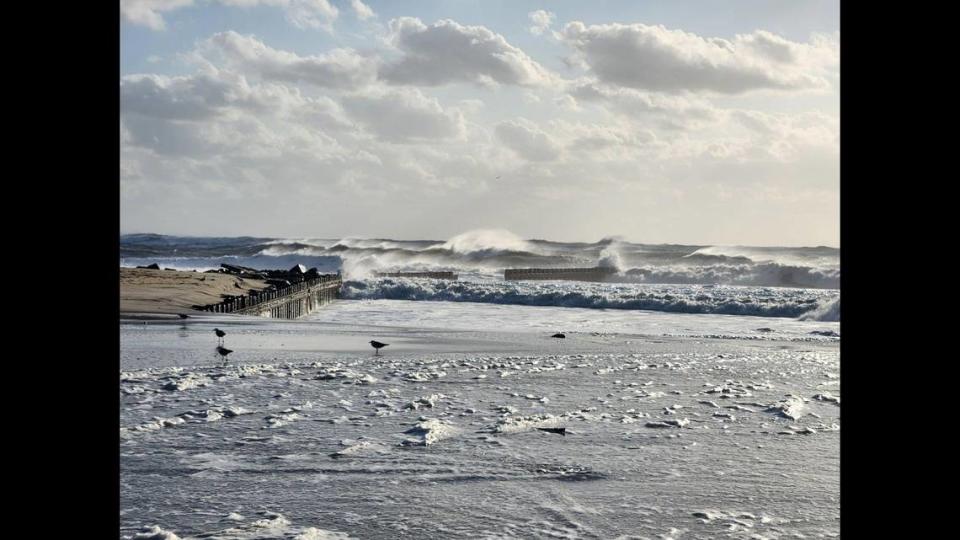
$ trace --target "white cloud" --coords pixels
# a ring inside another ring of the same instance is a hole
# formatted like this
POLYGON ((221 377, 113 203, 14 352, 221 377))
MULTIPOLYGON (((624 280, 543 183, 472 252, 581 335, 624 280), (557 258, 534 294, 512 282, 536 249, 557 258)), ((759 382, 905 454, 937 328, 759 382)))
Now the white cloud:
POLYGON ((277 1, 278 4, 284 5, 287 19, 292 24, 299 28, 313 28, 331 30, 332 22, 338 17, 338 10, 326 0, 291 0, 288 2, 277 1))
POLYGON ((299 28, 319 28, 330 30, 333 21, 337 18, 339 13, 338 9, 327 0, 215 0, 225 5, 237 7, 249 8, 261 5, 283 8, 287 21, 299 28))
MULTIPOLYGON (((282 8, 288 21, 298 28, 319 28, 331 30, 333 21, 338 17, 338 9, 327 0, 211 0, 230 7, 250 8, 263 5, 282 8)), ((121 13, 124 19, 133 24, 144 26, 158 31, 167 28, 161 12, 174 10, 193 5, 193 0, 121 0, 121 13)))
POLYGON ((216 34, 202 44, 199 51, 202 56, 220 55, 226 64, 248 73, 254 73, 264 79, 297 83, 301 82, 321 87, 339 89, 352 89, 366 85, 375 79, 378 59, 362 55, 351 49, 334 49, 322 55, 303 56, 269 47, 253 36, 246 36, 230 31, 216 34))
POLYGON ((121 125, 122 145, 149 149, 161 154, 185 156, 237 154, 234 159, 244 160, 257 155, 277 155, 301 146, 304 139, 310 139, 315 146, 311 152, 320 155, 327 154, 336 147, 327 133, 341 133, 354 131, 353 124, 336 102, 325 96, 305 97, 295 88, 273 83, 250 84, 243 75, 222 71, 175 77, 156 75, 132 75, 121 78, 121 125))
POLYGON ((133 24, 144 26, 156 31, 166 30, 166 25, 161 13, 166 11, 170 11, 184 7, 193 5, 193 0, 121 0, 120 7, 122 17, 127 21, 133 24))
POLYGON ((494 83, 514 85, 532 85, 545 84, 551 80, 551 75, 540 65, 519 49, 509 44, 504 37, 482 26, 464 26, 450 20, 441 20, 428 27, 417 18, 403 17, 390 21, 391 42, 403 55, 398 61, 385 65, 380 72, 381 78, 393 84, 401 84, 433 86, 457 82, 469 82, 487 85, 494 83))
POLYGON ((721 113, 710 103, 704 100, 683 96, 674 96, 658 93, 645 92, 627 88, 613 87, 592 82, 586 82, 573 86, 570 90, 570 95, 583 102, 593 102, 601 104, 612 113, 618 115, 625 115, 632 118, 656 122, 659 127, 670 129, 694 129, 720 120, 721 113))
POLYGON ((516 121, 508 121, 499 123, 495 129, 496 137, 500 142, 520 156, 529 161, 553 161, 560 157, 561 147, 546 133, 534 124, 523 118, 516 121))
POLYGON ((444 110, 436 99, 427 97, 417 89, 401 89, 344 96, 341 102, 348 114, 382 139, 392 142, 406 142, 463 137, 465 128, 463 114, 457 109, 444 110))
POLYGON ((351 0, 351 6, 357 18, 361 20, 365 20, 376 16, 376 14, 370 7, 365 4, 360 0, 351 0))
POLYGON ((188 120, 198 120, 212 116, 229 104, 234 99, 233 88, 227 83, 205 75, 197 75, 185 77, 169 77, 157 75, 130 75, 122 78, 120 84, 121 111, 157 118, 188 120))
POLYGON ((785 162, 792 161, 811 152, 825 153, 825 155, 839 155, 839 122, 837 118, 821 113, 813 111, 792 114, 774 113, 746 110, 730 111, 730 119, 756 135, 750 145, 754 152, 785 162))
POLYGON ((579 58, 602 82, 614 85, 664 92, 689 91, 706 91, 725 94, 736 94, 759 89, 802 90, 823 90, 830 85, 823 75, 824 68, 836 62, 833 45, 823 39, 815 39, 811 44, 795 43, 765 31, 736 36, 732 41, 718 38, 706 38, 680 30, 671 30, 661 26, 610 24, 586 26, 582 21, 567 23, 561 34, 563 40, 577 51, 579 58))
POLYGON ((544 33, 552 24, 555 18, 555 14, 544 10, 538 10, 528 13, 528 17, 535 25, 529 28, 530 33, 538 36, 544 33))
MULTIPOLYGON (((121 77, 121 187, 123 227, 166 232, 238 234, 234 224, 253 211, 262 216, 262 234, 281 234, 285 231, 332 230, 362 214, 364 230, 351 229, 350 234, 383 234, 400 220, 423 223, 421 229, 402 227, 402 235, 430 234, 441 219, 483 226, 490 215, 480 207, 497 206, 497 221, 507 228, 528 222, 532 212, 551 237, 582 234, 572 223, 588 221, 593 228, 672 227, 695 239, 698 228, 715 220, 747 228, 765 219, 802 212, 829 225, 838 177, 838 119, 815 109, 833 111, 829 97, 806 96, 783 107, 776 94, 729 97, 692 93, 687 65, 677 72, 681 84, 667 91, 623 84, 602 77, 594 57, 574 46, 578 62, 594 72, 561 84, 554 76, 491 30, 444 21, 428 26, 415 19, 397 19, 389 29, 395 48, 361 52, 350 49, 327 49, 308 54, 275 49, 257 37, 226 31, 200 41, 191 54, 196 72, 187 75, 131 74, 121 77), (521 88, 414 88, 459 82, 517 85, 521 88), (315 202, 332 198, 351 204, 329 206, 318 216, 315 202), (721 195, 734 203, 719 206, 721 195)), ((738 57, 765 73, 804 73, 833 80, 828 67, 838 58, 836 35, 813 36, 809 43, 797 43, 761 31, 729 40, 738 57)), ((175 55, 164 52, 164 67, 175 55)))

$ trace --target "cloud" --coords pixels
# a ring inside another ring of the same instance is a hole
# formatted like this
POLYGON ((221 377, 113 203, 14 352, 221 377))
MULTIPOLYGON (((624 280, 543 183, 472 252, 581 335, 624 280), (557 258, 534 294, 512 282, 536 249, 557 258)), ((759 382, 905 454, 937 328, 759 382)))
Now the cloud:
POLYGON ((320 87, 338 89, 354 89, 370 83, 376 78, 377 58, 362 55, 351 49, 335 49, 319 55, 303 56, 269 47, 255 37, 242 35, 232 31, 214 34, 199 47, 200 55, 219 55, 225 63, 244 72, 255 73, 263 79, 297 83, 302 82, 320 87))
POLYGON ((499 123, 495 128, 495 135, 500 142, 524 159, 531 161, 553 161, 560 157, 561 147, 546 133, 532 123, 522 118, 517 121, 507 121, 499 123))
POLYGON ((436 139, 445 139, 462 137, 465 129, 463 114, 457 109, 444 110, 436 99, 427 97, 417 89, 402 89, 344 96, 341 103, 350 116, 362 124, 381 139, 392 142, 409 142, 436 139))
POLYGON ((548 83, 552 78, 547 70, 528 56, 521 50, 509 44, 504 37, 482 26, 464 26, 450 20, 441 20, 428 27, 416 18, 402 17, 390 21, 391 42, 402 54, 400 59, 383 67, 380 72, 381 78, 392 84, 434 86, 458 82, 466 82, 487 85, 494 83, 512 85, 536 85, 548 83))
MULTIPOLYGON (((330 31, 332 23, 338 16, 338 9, 326 0, 211 0, 230 7, 250 8, 260 6, 278 7, 283 8, 287 21, 299 28, 322 28, 330 31)), ((133 24, 144 26, 159 31, 167 28, 161 12, 174 10, 193 5, 193 0, 121 0, 121 13, 124 19, 133 24)))
POLYGON ((336 145, 327 133, 349 133, 357 129, 336 102, 326 96, 308 97, 301 94, 298 89, 274 83, 251 84, 241 75, 222 70, 185 76, 173 77, 152 74, 124 76, 121 80, 121 145, 148 149, 161 154, 187 156, 228 154, 235 151, 240 160, 257 155, 275 155, 304 146, 304 140, 315 146, 309 151, 319 155, 328 154, 336 145))
MULTIPOLYGON (((332 22, 338 17, 338 10, 326 0, 292 0, 288 1, 276 0, 276 4, 285 7, 287 21, 299 28, 311 28, 331 30, 332 22)), ((267 1, 268 5, 275 3, 267 1)))
POLYGON ((370 7, 365 4, 360 0, 351 0, 351 6, 357 18, 361 20, 365 20, 376 16, 376 14, 370 7))
POLYGON ((745 110, 732 110, 730 114, 731 123, 738 124, 756 136, 751 145, 754 154, 766 156, 785 162, 793 161, 800 157, 807 157, 812 153, 839 156, 839 120, 835 117, 813 111, 790 114, 745 110))
POLYGON ((184 7, 193 5, 193 0, 121 0, 120 5, 121 16, 127 21, 133 24, 147 27, 156 31, 161 31, 166 29, 166 25, 161 13, 166 11, 170 11, 184 7))
POLYGON ((659 157, 657 153, 662 145, 655 134, 650 130, 636 127, 626 123, 617 124, 609 123, 580 123, 554 120, 551 124, 555 133, 562 134, 563 139, 567 141, 565 148, 570 155, 570 161, 589 162, 633 162, 642 160, 654 161, 659 157))
POLYGON ((157 75, 130 75, 122 78, 120 84, 121 111, 157 118, 184 120, 199 120, 216 114, 229 104, 234 97, 231 85, 208 75, 196 75, 184 77, 169 77, 157 75))
POLYGON ((646 121, 655 121, 659 127, 669 129, 694 129, 718 121, 723 114, 709 102, 684 96, 674 96, 640 91, 628 88, 616 87, 589 82, 573 85, 568 93, 580 101, 599 103, 612 113, 646 121))
POLYGON ((531 33, 538 36, 544 33, 549 28, 556 17, 554 13, 543 10, 537 10, 527 14, 529 19, 535 24, 528 29, 531 33))
MULTIPOLYGON (((363 52, 347 48, 295 53, 272 47, 261 38, 229 31, 216 34, 192 47, 193 73, 172 76, 153 73, 121 76, 121 191, 123 227, 166 232, 239 234, 237 227, 251 211, 261 216, 256 234, 288 234, 280 231, 334 230, 363 213, 363 229, 349 234, 432 234, 442 219, 482 226, 490 215, 480 207, 498 207, 498 222, 507 227, 525 227, 532 213, 543 214, 537 222, 552 237, 580 234, 576 221, 611 230, 675 227, 690 239, 702 233, 703 223, 722 222, 753 232, 764 219, 803 214, 834 227, 839 125, 831 100, 816 96, 780 106, 776 95, 728 99, 696 92, 690 84, 663 90, 621 84, 603 77, 588 52, 572 48, 587 72, 562 82, 501 37, 484 28, 443 21, 428 26, 415 19, 397 19, 389 26, 392 48, 363 52), (460 83, 518 85, 491 92, 474 88, 415 88, 460 83), (395 229, 398 219, 407 223, 412 214, 422 229, 395 229), (317 200, 346 201, 316 213, 317 200), (721 195, 734 203, 717 203, 721 195)), ((816 36, 802 44, 760 31, 728 41, 752 66, 778 75, 800 72, 833 80, 828 67, 838 59, 837 34, 816 36)), ((148 69, 166 67, 176 55, 164 52, 164 62, 148 69)), ((594 46, 601 40, 579 36, 594 46)), ((352 8, 342 0, 340 10, 352 8)))
POLYGON ((735 36, 732 41, 718 38, 706 38, 680 30, 670 30, 660 25, 628 24, 587 25, 577 21, 567 24, 559 36, 577 52, 580 61, 605 84, 664 92, 690 91, 695 92, 705 91, 723 94, 737 94, 759 89, 798 90, 822 90, 830 85, 823 75, 824 68, 836 62, 836 50, 828 40, 818 38, 807 44, 792 42, 765 31, 735 36))

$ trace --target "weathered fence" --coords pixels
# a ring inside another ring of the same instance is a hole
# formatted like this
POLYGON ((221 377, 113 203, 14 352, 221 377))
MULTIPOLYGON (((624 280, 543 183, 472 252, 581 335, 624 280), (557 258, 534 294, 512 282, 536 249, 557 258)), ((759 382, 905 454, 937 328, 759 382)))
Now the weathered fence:
POLYGON ((255 315, 278 318, 296 318, 306 314, 338 297, 342 282, 340 274, 326 274, 289 285, 284 287, 227 298, 220 303, 194 307, 199 310, 216 313, 229 313, 255 315))

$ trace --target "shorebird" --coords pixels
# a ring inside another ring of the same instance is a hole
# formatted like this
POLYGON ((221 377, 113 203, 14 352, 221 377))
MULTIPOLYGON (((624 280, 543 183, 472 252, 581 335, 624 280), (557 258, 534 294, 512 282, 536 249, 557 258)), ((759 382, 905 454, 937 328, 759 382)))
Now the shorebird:
POLYGON ((561 333, 557 333, 551 336, 553 338, 565 338, 565 334, 561 333))
POLYGON ((224 342, 222 341, 224 337, 227 334, 223 331, 217 328, 215 328, 214 331, 217 336, 219 340, 219 344, 220 343, 224 342))
POLYGON ((231 350, 230 350, 218 345, 216 349, 216 351, 223 359, 225 363, 227 360, 227 355, 235 351, 231 350))
POLYGON ((375 354, 379 355, 379 349, 380 349, 389 345, 389 344, 382 343, 374 340, 368 342, 375 348, 376 352, 375 354))

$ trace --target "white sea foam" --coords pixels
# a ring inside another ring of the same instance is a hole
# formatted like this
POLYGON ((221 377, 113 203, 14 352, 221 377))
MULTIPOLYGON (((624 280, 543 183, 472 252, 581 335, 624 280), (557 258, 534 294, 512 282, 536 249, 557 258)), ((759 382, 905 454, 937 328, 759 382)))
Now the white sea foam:
MULTIPOLYGON (((238 524, 226 529, 204 532, 194 537, 183 537, 183 540, 196 540, 200 538, 212 540, 260 540, 264 539, 289 540, 347 540, 351 538, 348 534, 311 527, 302 527, 293 525, 286 517, 281 514, 272 512, 260 512, 261 517, 252 521, 238 524)), ((130 540, 182 540, 178 536, 157 526, 153 526, 134 536, 130 540)))
POLYGON ((648 310, 687 313, 744 315, 794 318, 803 315, 816 308, 821 303, 840 298, 835 291, 804 289, 745 287, 712 287, 673 285, 649 285, 571 282, 555 282, 499 281, 489 282, 426 280, 395 278, 383 278, 363 281, 345 281, 341 296, 346 299, 378 299, 431 301, 468 302, 607 309, 648 310))
POLYGON ((471 254, 479 252, 524 251, 532 251, 532 244, 507 230, 497 229, 478 229, 463 233, 452 238, 442 245, 443 248, 459 254, 471 254))
POLYGON ((829 321, 833 322, 840 321, 840 299, 838 296, 836 299, 823 301, 813 310, 801 316, 801 320, 829 321))
POLYGON ((425 446, 434 444, 442 440, 458 435, 462 429, 438 419, 428 419, 417 423, 419 424, 403 432, 414 437, 405 439, 401 444, 405 446, 425 446))
POLYGON ((132 536, 130 540, 182 540, 175 533, 165 530, 158 526, 154 525, 153 526, 145 527, 139 532, 132 536))
POLYGON ((772 412, 787 419, 797 420, 804 415, 804 410, 805 406, 803 400, 797 397, 790 397, 790 398, 783 400, 768 407, 766 412, 772 412))
POLYGON ((453 271, 463 275, 474 273, 489 278, 502 274, 504 268, 536 267, 541 268, 600 266, 615 268, 620 272, 612 279, 626 282, 839 288, 839 250, 827 247, 803 248, 724 246, 647 245, 631 243, 621 238, 606 238, 596 243, 569 243, 524 239, 507 230, 479 229, 459 234, 445 241, 344 238, 339 240, 300 238, 285 239, 160 237, 156 235, 124 235, 121 239, 121 267, 156 263, 163 267, 182 269, 218 268, 223 263, 260 268, 287 268, 298 263, 330 272, 340 270, 351 279, 367 279, 376 271, 453 271))

